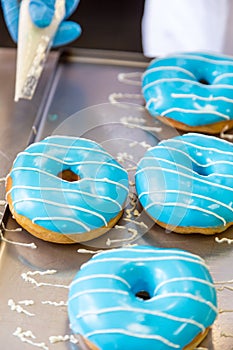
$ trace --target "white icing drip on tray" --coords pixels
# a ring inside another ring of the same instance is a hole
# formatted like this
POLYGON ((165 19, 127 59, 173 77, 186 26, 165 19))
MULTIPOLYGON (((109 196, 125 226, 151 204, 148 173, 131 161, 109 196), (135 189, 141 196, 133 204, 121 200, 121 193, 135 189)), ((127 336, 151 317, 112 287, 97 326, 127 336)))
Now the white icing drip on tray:
POLYGON ((81 248, 80 247, 77 251, 78 253, 85 254, 95 254, 105 251, 103 250, 97 250, 95 251, 87 249, 81 248))
POLYGON ((42 282, 38 282, 33 278, 29 276, 39 275, 41 276, 48 275, 52 275, 56 273, 58 271, 54 270, 47 270, 45 271, 29 271, 26 273, 22 273, 21 276, 24 281, 35 285, 36 287, 47 286, 55 287, 60 288, 69 288, 69 286, 60 284, 55 284, 42 282))
MULTIPOLYGON (((118 103, 119 103, 120 100, 129 99, 143 99, 143 96, 141 94, 123 93, 111 93, 108 98, 109 102, 113 104, 118 103)), ((137 106, 137 109, 145 109, 141 106, 137 106)))
POLYGON ((138 86, 141 86, 141 82, 142 74, 141 72, 129 72, 127 73, 119 73, 118 76, 118 81, 119 81, 126 84, 138 86), (138 78, 140 80, 135 80, 134 78, 138 78))
POLYGON ((232 244, 233 243, 233 239, 228 238, 224 237, 223 238, 215 237, 215 242, 220 243, 220 244, 223 243, 232 244))
POLYGON ((59 335, 55 336, 50 336, 49 339, 50 343, 53 344, 57 343, 58 342, 64 342, 69 341, 74 344, 77 344, 79 342, 78 339, 76 339, 74 335, 67 335, 61 336, 63 335, 59 335))
POLYGON ((49 350, 49 349, 44 342, 38 343, 34 341, 32 341, 36 339, 36 337, 30 330, 24 331, 23 331, 21 327, 17 327, 16 331, 12 334, 15 336, 19 338, 23 343, 27 343, 36 347, 41 348, 44 350, 49 350))
POLYGON ((8 302, 8 306, 10 307, 11 311, 16 311, 18 313, 22 313, 28 316, 35 316, 35 314, 29 312, 23 308, 20 304, 27 305, 31 305, 35 303, 32 301, 22 301, 17 304, 15 302, 13 299, 9 299, 8 302))
POLYGON ((45 301, 40 302, 44 305, 49 305, 57 307, 63 306, 67 306, 67 302, 63 301, 59 301, 59 302, 47 300, 45 301))
POLYGON ((106 245, 109 246, 114 243, 125 242, 131 241, 135 239, 138 233, 136 229, 130 228, 127 229, 128 233, 129 232, 133 234, 129 237, 120 239, 112 239, 108 238, 106 242, 106 245))
MULTIPOLYGON (((18 242, 6 239, 3 234, 1 230, 0 231, 0 238, 3 242, 19 246, 33 249, 37 249, 37 247, 35 243, 26 243, 18 242)), ((20 231, 23 229, 19 228, 12 230, 7 229, 6 231, 4 227, 4 229, 5 231, 10 232, 20 231)), ((2 221, 2 226, 4 225, 2 221)))

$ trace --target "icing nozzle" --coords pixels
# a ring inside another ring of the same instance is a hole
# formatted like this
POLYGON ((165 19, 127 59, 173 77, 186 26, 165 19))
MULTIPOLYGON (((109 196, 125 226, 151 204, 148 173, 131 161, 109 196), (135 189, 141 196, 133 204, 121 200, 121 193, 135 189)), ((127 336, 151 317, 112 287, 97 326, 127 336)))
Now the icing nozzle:
POLYGON ((65 13, 65 0, 56 0, 54 17, 50 25, 44 28, 37 27, 32 21, 29 12, 29 0, 23 0, 21 3, 19 17, 18 39, 17 58, 16 71, 15 94, 14 100, 17 101, 20 99, 31 99, 33 96, 38 82, 42 72, 50 49, 52 45, 53 39, 60 23, 64 17, 65 13))

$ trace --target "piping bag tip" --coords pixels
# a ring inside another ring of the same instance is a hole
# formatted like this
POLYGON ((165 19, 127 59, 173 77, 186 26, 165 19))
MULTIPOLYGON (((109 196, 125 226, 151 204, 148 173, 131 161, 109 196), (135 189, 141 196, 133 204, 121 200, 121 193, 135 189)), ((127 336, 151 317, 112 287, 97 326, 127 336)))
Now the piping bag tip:
POLYGON ((65 0, 56 0, 54 17, 51 23, 48 27, 42 28, 36 27, 32 21, 29 12, 29 0, 23 0, 20 7, 19 19, 18 38, 16 72, 15 93, 14 100, 16 103, 20 99, 32 99, 42 72, 55 35, 59 25, 65 14, 65 0))

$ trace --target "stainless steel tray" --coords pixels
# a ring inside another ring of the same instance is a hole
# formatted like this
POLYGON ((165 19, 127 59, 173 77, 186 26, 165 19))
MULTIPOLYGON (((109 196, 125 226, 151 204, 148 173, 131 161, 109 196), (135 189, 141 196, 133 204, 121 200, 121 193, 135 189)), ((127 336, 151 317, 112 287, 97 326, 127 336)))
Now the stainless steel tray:
MULTIPOLYGON (((220 314, 208 336, 201 345, 202 348, 232 350, 233 346, 233 293, 232 286, 233 273, 231 267, 233 260, 232 245, 225 243, 217 243, 214 236, 191 235, 185 236, 167 232, 150 221, 143 211, 138 218, 134 218, 134 222, 125 221, 127 212, 120 223, 125 229, 114 229, 100 238, 82 245, 63 246, 40 241, 24 231, 5 232, 5 238, 19 242, 36 243, 37 249, 1 242, 0 249, 0 293, 1 297, 0 310, 1 319, 0 338, 5 347, 13 350, 34 348, 33 344, 23 343, 14 333, 19 326, 24 331, 30 330, 36 337, 35 339, 29 337, 25 338, 35 343, 45 343, 48 348, 56 350, 78 349, 77 345, 68 340, 50 344, 50 337, 70 334, 66 306, 56 306, 50 302, 67 301, 68 286, 82 263, 90 258, 92 254, 76 252, 79 248, 92 250, 105 249, 129 243, 151 245, 165 247, 177 247, 188 250, 203 257, 209 266, 214 279, 217 283, 220 314), (8 305, 11 298, 18 306, 20 301, 33 300, 33 305, 19 305, 33 316, 11 310, 12 302, 8 305), (45 272, 49 270, 54 270, 52 274, 26 276, 36 279, 40 286, 25 281, 23 274, 33 271, 45 272), (138 232, 137 238, 129 240, 135 228, 138 232), (120 242, 113 242, 120 237, 120 242), (106 243, 112 242, 110 247, 106 243)), ((148 144, 155 145, 161 139, 173 136, 178 132, 163 126, 160 132, 161 125, 153 122, 142 106, 143 101, 140 97, 140 85, 131 81, 138 80, 136 72, 143 72, 148 62, 141 54, 85 50, 72 50, 63 53, 59 58, 54 54, 48 76, 52 77, 42 82, 34 101, 15 106, 10 103, 11 108, 15 108, 15 114, 7 112, 10 117, 7 135, 1 145, 4 161, 2 177, 10 167, 14 157, 28 142, 32 142, 52 134, 66 134, 90 138, 102 143, 112 154, 121 159, 126 167, 130 169, 130 177, 133 182, 133 168, 145 151, 148 144), (120 105, 109 103, 109 96, 119 98, 124 103, 120 105), (23 130, 19 132, 17 120, 23 130), (25 115, 29 115, 29 119, 25 120, 25 115)), ((4 221, 8 229, 14 229, 18 227, 6 209, 4 221)), ((217 237, 233 238, 232 228, 217 237)), ((13 95, 12 81, 8 93, 8 101, 13 95)), ((4 75, 7 67, 0 65, 0 76, 4 75)), ((4 94, 0 90, 0 97, 4 94)))

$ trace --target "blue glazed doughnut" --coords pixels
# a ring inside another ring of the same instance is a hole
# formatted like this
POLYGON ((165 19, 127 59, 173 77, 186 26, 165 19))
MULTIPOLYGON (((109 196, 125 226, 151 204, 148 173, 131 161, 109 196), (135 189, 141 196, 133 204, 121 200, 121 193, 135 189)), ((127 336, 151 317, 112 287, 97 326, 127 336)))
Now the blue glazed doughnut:
POLYGON ((139 199, 146 212, 160 225, 170 230, 181 233, 195 233, 212 234, 226 230, 229 226, 233 224, 233 209, 232 205, 233 185, 233 145, 227 141, 219 139, 213 136, 188 133, 188 134, 163 141, 156 146, 148 150, 140 161, 137 168, 136 175, 136 188, 139 199))
POLYGON ((219 133, 226 125, 233 126, 233 58, 228 56, 198 52, 192 52, 190 53, 183 53, 153 60, 148 67, 143 76, 142 83, 142 90, 146 103, 146 107, 151 115, 159 119, 164 122, 172 125, 179 129, 190 131, 199 131, 209 133, 219 133))
POLYGON ((175 249, 166 249, 142 246, 116 249, 97 254, 89 261, 83 265, 71 284, 69 293, 68 306, 68 311, 72 332, 81 334, 101 350, 113 349, 114 343, 114 350, 127 350, 158 349, 162 350, 175 349, 194 349, 206 335, 209 327, 214 323, 217 313, 216 291, 210 274, 203 259, 186 251, 175 249), (142 291, 147 293, 147 301, 138 295, 142 291))
POLYGON ((90 140, 72 137, 52 136, 31 145, 17 156, 7 179, 7 197, 12 213, 19 224, 33 234, 45 240, 62 243, 70 243, 86 241, 99 236, 113 226, 122 214, 128 193, 128 176, 126 170, 108 153, 98 144, 90 140))

